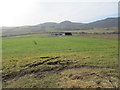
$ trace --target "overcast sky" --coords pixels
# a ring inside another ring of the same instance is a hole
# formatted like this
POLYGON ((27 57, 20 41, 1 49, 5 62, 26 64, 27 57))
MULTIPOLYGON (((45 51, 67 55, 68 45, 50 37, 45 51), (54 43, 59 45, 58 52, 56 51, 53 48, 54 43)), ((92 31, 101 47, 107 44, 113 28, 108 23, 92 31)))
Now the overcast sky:
POLYGON ((1 15, 0 16, 0 26, 17 26, 30 25, 34 25, 46 22, 59 22, 67 20, 69 20, 73 22, 80 22, 85 23, 92 22, 97 20, 102 19, 109 17, 117 17, 118 15, 118 1, 120 0, 0 0, 0 11, 2 11, 1 15))

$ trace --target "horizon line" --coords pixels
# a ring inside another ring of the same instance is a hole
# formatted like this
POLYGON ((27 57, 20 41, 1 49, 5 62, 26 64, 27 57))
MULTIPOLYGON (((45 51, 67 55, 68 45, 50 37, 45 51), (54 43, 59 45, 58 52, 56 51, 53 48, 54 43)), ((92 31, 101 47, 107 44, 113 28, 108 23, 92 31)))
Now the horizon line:
POLYGON ((80 22, 68 20, 64 20, 59 22, 51 21, 42 22, 37 24, 30 24, 20 25, 8 26, 0 26, 0 28, 7 27, 19 27, 30 26, 34 26, 46 23, 58 23, 58 24, 65 21, 69 21, 73 23, 81 23, 86 24, 94 22, 101 20, 107 19, 110 18, 120 18, 120 16, 112 16, 110 17, 105 17, 101 19, 100 18, 95 20, 91 20, 90 22, 90 20, 85 22, 80 22))

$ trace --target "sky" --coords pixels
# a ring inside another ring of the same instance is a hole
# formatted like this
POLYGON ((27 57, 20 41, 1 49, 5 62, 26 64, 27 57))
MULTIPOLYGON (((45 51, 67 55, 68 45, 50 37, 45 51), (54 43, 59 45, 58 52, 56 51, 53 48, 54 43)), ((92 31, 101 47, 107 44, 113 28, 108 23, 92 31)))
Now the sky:
POLYGON ((88 23, 109 17, 117 17, 118 15, 118 1, 120 0, 0 0, 0 9, 1 13, 0 18, 0 26, 17 26, 30 25, 34 25, 46 22, 61 22, 67 20, 74 22, 88 23))

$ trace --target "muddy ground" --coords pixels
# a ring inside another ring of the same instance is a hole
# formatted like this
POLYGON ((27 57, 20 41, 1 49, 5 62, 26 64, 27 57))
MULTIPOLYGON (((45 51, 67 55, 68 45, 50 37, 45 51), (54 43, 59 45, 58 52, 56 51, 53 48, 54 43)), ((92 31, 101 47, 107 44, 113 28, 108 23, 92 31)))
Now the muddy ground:
POLYGON ((31 84, 30 88, 44 88, 48 87, 55 88, 117 88, 118 86, 118 78, 111 76, 111 73, 118 73, 115 71, 109 71, 105 73, 100 72, 96 72, 99 71, 101 69, 107 69, 107 68, 95 66, 87 66, 83 65, 84 66, 68 66, 62 67, 64 66, 58 67, 48 68, 33 70, 29 71, 25 70, 21 70, 17 72, 13 72, 6 75, 3 75, 3 87, 7 87, 9 88, 14 87, 12 86, 19 88, 29 88, 29 85, 28 87, 27 83, 23 85, 19 85, 19 82, 22 80, 22 81, 27 80, 32 80, 33 82, 37 82, 36 84, 31 84), (54 76, 55 74, 56 78, 52 77, 54 79, 49 79, 52 75, 54 76), (51 86, 50 83, 54 83, 55 85, 56 86, 51 86), (44 83, 42 84, 37 84, 37 83, 44 83), (44 85, 43 84, 46 84, 46 86, 44 85), (18 83, 17 85, 15 83, 18 83), (55 78, 55 82, 54 80, 55 78), (17 86, 13 86, 15 85, 17 86))

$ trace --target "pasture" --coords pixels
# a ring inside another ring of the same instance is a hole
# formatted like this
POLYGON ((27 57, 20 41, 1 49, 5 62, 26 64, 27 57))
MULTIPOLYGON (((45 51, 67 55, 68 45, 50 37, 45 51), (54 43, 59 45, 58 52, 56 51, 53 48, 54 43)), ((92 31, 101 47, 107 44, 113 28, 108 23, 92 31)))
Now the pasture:
POLYGON ((118 65, 118 40, 116 39, 99 38, 85 37, 64 36, 62 37, 39 37, 39 34, 38 37, 33 36, 31 37, 19 37, 3 38, 2 44, 3 64, 3 87, 9 87, 7 88, 13 87, 17 88, 21 87, 25 88, 26 87, 30 88, 28 87, 34 88, 32 87, 47 88, 47 87, 54 88, 61 88, 59 87, 66 88, 84 88, 88 87, 89 88, 94 87, 92 88, 101 87, 117 87, 117 81, 118 75, 117 71, 118 65))

